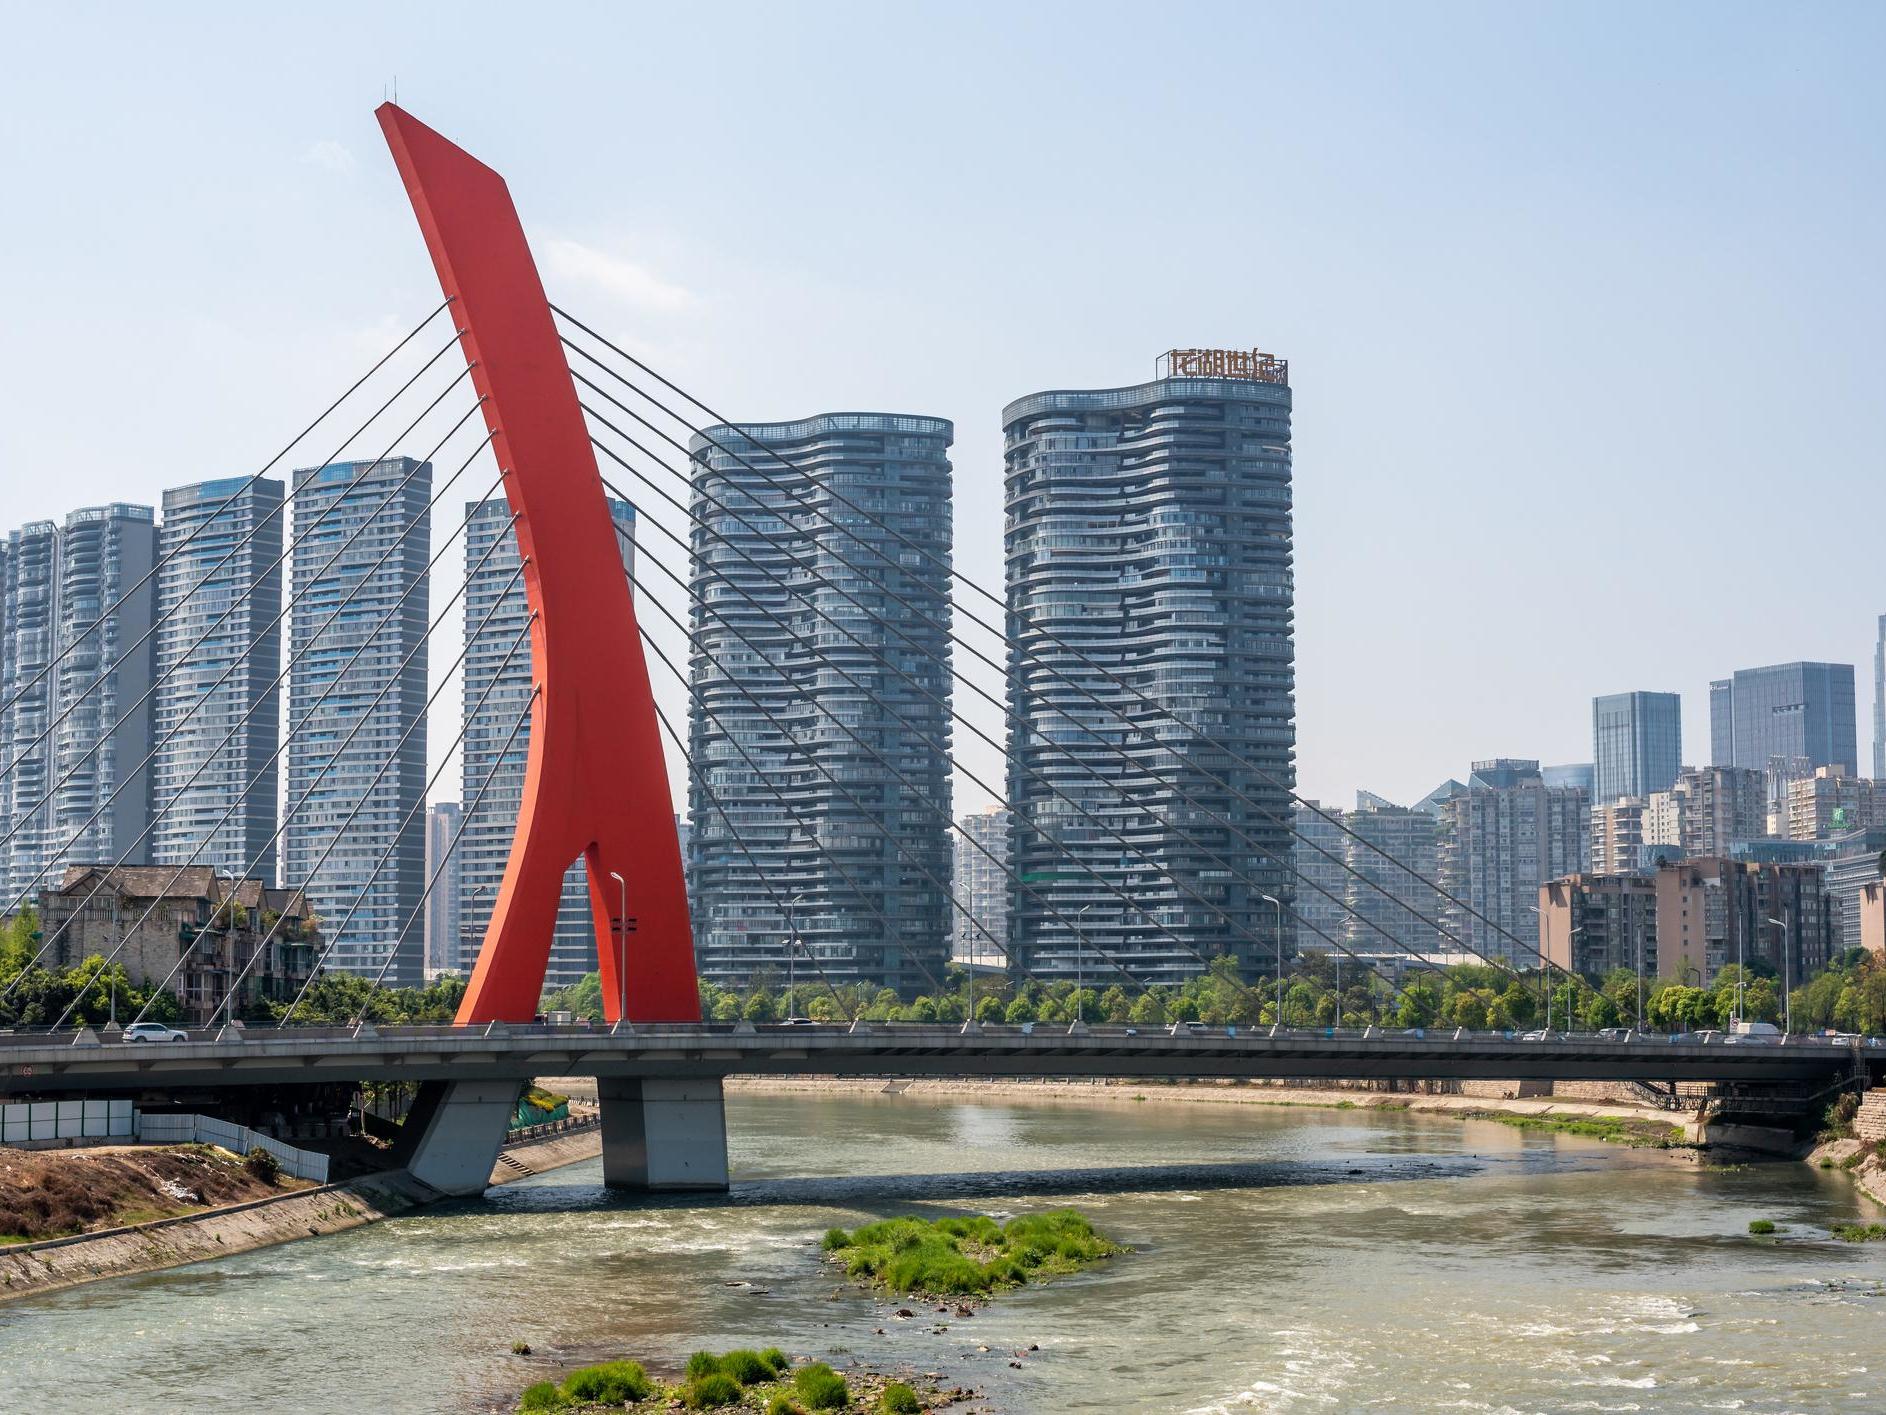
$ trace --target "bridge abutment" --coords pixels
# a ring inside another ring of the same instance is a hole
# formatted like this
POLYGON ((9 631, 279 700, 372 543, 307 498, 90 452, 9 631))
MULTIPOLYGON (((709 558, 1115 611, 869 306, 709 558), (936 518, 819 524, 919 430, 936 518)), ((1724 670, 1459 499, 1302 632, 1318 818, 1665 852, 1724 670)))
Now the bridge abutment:
POLYGON ((514 1080, 424 1082, 403 1128, 405 1133, 397 1154, 407 1171, 430 1188, 452 1195, 475 1195, 485 1191, 516 1110, 521 1083, 514 1080))
POLYGON ((724 1103, 720 1078, 681 1079, 598 1078, 598 1096, 601 1114, 604 1180, 609 1188, 680 1191, 692 1190, 725 1191, 729 1186, 724 1103))

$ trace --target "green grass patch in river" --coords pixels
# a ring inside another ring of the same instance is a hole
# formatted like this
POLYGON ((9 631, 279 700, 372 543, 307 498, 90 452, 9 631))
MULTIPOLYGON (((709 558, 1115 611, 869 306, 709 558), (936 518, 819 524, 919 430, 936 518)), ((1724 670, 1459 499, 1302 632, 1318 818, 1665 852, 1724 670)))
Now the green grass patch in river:
POLYGON ((1682 1128, 1658 1122, 1614 1117, 1604 1117, 1518 1114, 1490 1111, 1468 1112, 1468 1118, 1495 1122, 1520 1130, 1572 1135, 1635 1147, 1675 1148, 1684 1144, 1682 1128))
POLYGON ((978 1296, 1081 1270, 1126 1250, 1098 1233, 1084 1216, 1071 1208, 1021 1216, 1004 1225, 980 1215, 927 1220, 911 1217, 886 1220, 849 1232, 836 1228, 827 1231, 822 1245, 828 1256, 850 1276, 881 1285, 896 1293, 926 1296, 978 1296))

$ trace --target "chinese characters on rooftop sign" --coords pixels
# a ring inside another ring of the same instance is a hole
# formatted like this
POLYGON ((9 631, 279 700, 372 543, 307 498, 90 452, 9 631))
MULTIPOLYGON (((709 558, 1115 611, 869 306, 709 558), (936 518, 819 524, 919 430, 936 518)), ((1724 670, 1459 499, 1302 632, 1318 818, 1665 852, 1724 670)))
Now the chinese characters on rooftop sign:
POLYGON ((1159 359, 1161 377, 1213 377, 1238 379, 1288 385, 1288 362, 1258 350, 1195 349, 1173 349, 1159 359))

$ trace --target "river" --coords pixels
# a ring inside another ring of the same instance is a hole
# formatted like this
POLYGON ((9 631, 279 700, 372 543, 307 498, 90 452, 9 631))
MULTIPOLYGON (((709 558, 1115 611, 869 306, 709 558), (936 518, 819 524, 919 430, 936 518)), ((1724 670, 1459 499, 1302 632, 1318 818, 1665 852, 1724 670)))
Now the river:
POLYGON ((737 1097, 728 1103, 735 1192, 721 1200, 634 1201, 605 1192, 593 1162, 492 1191, 486 1199, 175 1271, 101 1283, 0 1308, 0 1403, 7 1411, 470 1412, 500 1409, 551 1360, 626 1355, 671 1365, 699 1346, 778 1345, 796 1354, 914 1367, 975 1388, 1007 1415, 1065 1411, 1872 1411, 1886 1405, 1886 1246, 1830 1242, 1826 1223, 1878 1214, 1840 1177, 1789 1163, 1715 1168, 1589 1141, 1410 1113, 1153 1104, 1094 1106, 850 1096, 737 1097), (1002 1297, 967 1320, 923 1310, 912 1321, 836 1279, 815 1248, 823 1229, 901 1212, 1012 1211, 1074 1203, 1134 1252, 1072 1279, 1002 1297), (1746 1235, 1750 1219, 1773 1218, 1793 1235, 1776 1244, 1746 1235))

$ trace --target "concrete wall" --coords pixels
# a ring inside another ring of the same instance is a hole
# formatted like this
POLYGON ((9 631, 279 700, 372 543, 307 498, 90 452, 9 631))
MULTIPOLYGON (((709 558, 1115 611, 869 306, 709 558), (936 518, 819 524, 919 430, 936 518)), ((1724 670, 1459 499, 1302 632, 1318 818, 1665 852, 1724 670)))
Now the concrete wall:
POLYGON ((1856 1137, 1871 1143, 1886 1143, 1886 1089, 1876 1088, 1866 1093, 1854 1123, 1856 1137))

